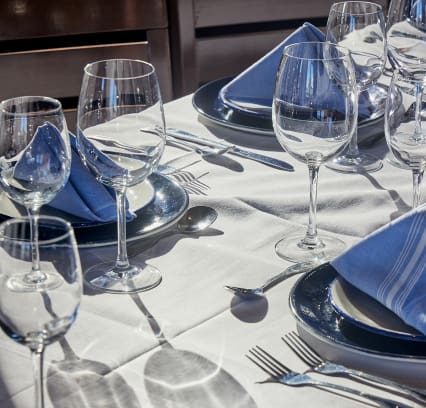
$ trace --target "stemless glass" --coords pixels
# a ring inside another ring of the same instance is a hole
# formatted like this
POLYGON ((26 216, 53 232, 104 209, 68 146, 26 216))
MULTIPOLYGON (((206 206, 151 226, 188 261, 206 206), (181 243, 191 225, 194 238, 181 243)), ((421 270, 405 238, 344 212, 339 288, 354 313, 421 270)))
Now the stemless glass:
POLYGON ((349 53, 345 48, 327 42, 323 43, 296 43, 285 48, 277 75, 273 104, 273 121, 275 133, 279 142, 288 153, 308 166, 310 181, 309 224, 305 235, 300 234, 290 235, 284 238, 276 244, 276 251, 278 255, 290 261, 317 264, 334 257, 344 249, 345 245, 341 240, 328 236, 318 236, 316 222, 317 192, 318 172, 321 164, 340 152, 348 142, 355 129, 357 106, 355 74, 349 53))
POLYGON ((410 168, 413 174, 413 208, 420 204, 420 187, 426 165, 426 66, 416 68, 395 70, 389 89, 386 103, 385 118, 385 130, 386 140, 390 150, 395 158, 410 168))
MULTIPOLYGON (((327 25, 327 40, 345 47, 351 51, 357 82, 358 95, 376 82, 384 70, 387 52, 385 30, 385 20, 381 6, 374 3, 359 1, 349 1, 333 4, 330 10, 327 25)), ((379 170, 382 166, 382 162, 379 158, 364 152, 359 152, 357 140, 357 130, 353 135, 347 150, 340 156, 327 163, 327 167, 341 172, 352 173, 370 172, 379 170)))
POLYGON ((58 100, 41 96, 24 96, 6 100, 0 103, 0 186, 12 200, 24 206, 33 222, 33 267, 23 278, 21 285, 28 286, 39 285, 43 283, 46 287, 58 284, 55 280, 56 275, 51 276, 47 273, 41 273, 38 257, 37 242, 37 224, 38 216, 41 206, 50 202, 65 185, 69 176, 71 164, 71 152, 68 131, 61 104, 58 100))
POLYGON ((387 41, 390 61, 394 68, 402 68, 414 65, 426 64, 426 0, 391 0, 388 12, 387 27, 387 41))
POLYGON ((102 263, 91 267, 85 275, 85 280, 93 287, 103 291, 115 293, 131 293, 151 289, 160 283, 161 275, 158 269, 150 265, 129 261, 126 248, 126 188, 143 182, 157 166, 164 149, 165 141, 165 123, 161 96, 155 68, 147 62, 135 60, 115 59, 94 62, 85 66, 78 109, 77 133, 78 149, 85 164, 101 183, 115 189, 117 204, 118 255, 115 261, 102 263))
POLYGON ((37 228, 39 238, 38 245, 40 264, 40 272, 50 276, 55 275, 57 284, 53 286, 37 285, 23 287, 21 283, 32 266, 32 251, 31 247, 32 223, 29 217, 8 220, 0 225, 0 326, 6 334, 18 343, 28 346, 32 354, 36 397, 35 408, 43 408, 43 378, 42 365, 43 353, 46 346, 59 339, 66 333, 73 323, 76 317, 80 302, 82 290, 82 275, 78 250, 72 227, 68 222, 55 217, 39 216, 37 228))

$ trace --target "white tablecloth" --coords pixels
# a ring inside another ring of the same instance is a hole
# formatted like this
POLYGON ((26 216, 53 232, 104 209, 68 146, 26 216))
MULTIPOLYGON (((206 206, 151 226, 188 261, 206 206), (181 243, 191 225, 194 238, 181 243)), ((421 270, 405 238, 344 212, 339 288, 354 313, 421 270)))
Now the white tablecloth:
MULTIPOLYGON (((258 384, 267 377, 244 356, 248 349, 257 344, 265 347, 292 368, 302 370, 306 368, 279 338, 297 327, 289 309, 288 294, 298 277, 292 278, 271 289, 264 300, 252 302, 238 300, 223 288, 226 284, 255 286, 290 265, 275 254, 274 245, 285 233, 305 229, 308 209, 308 174, 306 166, 284 153, 275 138, 244 133, 212 125, 198 116, 189 96, 165 105, 168 126, 184 129, 205 137, 220 138, 289 162, 296 168, 294 173, 282 171, 248 160, 229 155, 217 164, 201 160, 187 168, 205 184, 201 194, 190 194, 190 205, 207 205, 217 209, 219 216, 214 225, 204 234, 193 236, 175 234, 163 239, 152 248, 138 255, 162 270, 163 281, 156 289, 131 296, 85 292, 77 321, 66 336, 66 340, 49 346, 45 354, 46 407, 139 407, 227 407, 334 407, 345 408, 362 406, 359 402, 314 388, 292 388, 276 384, 258 384)), ((349 246, 377 228, 409 210, 412 197, 411 173, 392 166, 385 161, 382 171, 363 175, 340 174, 323 167, 319 175, 318 216, 319 229, 342 238, 349 246)), ((14 343, 1 332, 0 337, 0 407, 5 408, 27 408, 34 407, 31 364, 28 349, 14 343)), ((199 155, 168 146, 162 161, 179 168, 198 160, 199 155)), ((115 258, 115 247, 96 248, 81 251, 84 268, 98 259, 115 258)), ((383 157, 387 150, 383 139, 370 150, 383 157)), ((368 389, 365 385, 336 379, 361 389, 368 389)), ((131 243, 130 253, 137 253, 138 244, 131 243)), ((423 378, 419 383, 426 382, 426 364, 423 378)), ((395 379, 399 373, 390 373, 395 379)))

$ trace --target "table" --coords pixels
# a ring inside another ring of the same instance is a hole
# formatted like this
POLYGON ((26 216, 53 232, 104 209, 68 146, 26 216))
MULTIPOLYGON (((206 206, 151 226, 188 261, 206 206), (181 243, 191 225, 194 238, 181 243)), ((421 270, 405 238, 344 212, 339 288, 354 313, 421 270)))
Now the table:
MULTIPOLYGON (((200 159, 199 155, 168 146, 162 161, 178 168, 196 162, 187 168, 207 186, 200 194, 190 194, 190 205, 208 205, 218 210, 219 218, 207 232, 198 236, 172 235, 162 239, 153 247, 140 253, 143 243, 130 245, 129 251, 158 267, 163 272, 163 282, 156 289, 134 295, 118 295, 95 293, 86 289, 78 319, 63 341, 49 346, 45 354, 46 407, 138 407, 228 407, 332 407, 347 408, 363 406, 359 402, 313 388, 291 388, 276 384, 259 384, 266 376, 243 355, 256 344, 265 347, 292 368, 302 370, 304 366, 279 338, 297 327, 288 307, 289 292, 298 278, 294 277, 269 290, 266 298, 255 302, 241 301, 223 288, 225 284, 255 286, 290 265, 275 254, 274 243, 286 233, 305 228, 308 209, 308 169, 282 151, 275 138, 243 133, 215 126, 198 116, 192 105, 190 95, 165 105, 167 124, 206 137, 224 139, 289 162, 295 166, 295 173, 281 171, 255 162, 228 155, 219 163, 214 164, 200 159)), ((350 246, 377 228, 409 210, 411 203, 411 173, 385 163, 381 171, 364 175, 339 174, 324 167, 319 171, 318 220, 320 229, 342 238, 350 246)), ((33 394, 31 364, 27 348, 14 343, 1 332, 0 337, 0 407, 5 408, 28 408, 33 406, 33 394)), ((115 257, 115 247, 81 250, 82 263, 85 268, 97 260, 115 257)), ((383 140, 371 147, 371 151, 383 157, 387 150, 383 140)), ((361 390, 368 387, 351 382, 361 390)))

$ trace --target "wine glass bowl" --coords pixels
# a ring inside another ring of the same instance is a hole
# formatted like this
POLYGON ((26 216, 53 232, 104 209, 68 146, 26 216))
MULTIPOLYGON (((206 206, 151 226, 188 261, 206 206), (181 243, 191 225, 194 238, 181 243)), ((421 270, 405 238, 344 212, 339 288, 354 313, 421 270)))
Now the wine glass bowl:
POLYGON ((63 336, 72 325, 78 312, 82 291, 82 275, 78 250, 72 227, 68 222, 55 217, 39 216, 37 227, 40 272, 50 276, 55 276, 56 285, 22 285, 23 280, 32 267, 32 241, 33 225, 29 217, 8 220, 0 225, 0 325, 4 332, 13 340, 30 348, 34 362, 34 375, 36 387, 36 408, 43 408, 42 368, 41 361, 45 347, 63 336))
POLYGON ((29 210, 37 212, 41 206, 51 201, 67 182, 70 170, 71 157, 68 131, 60 102, 54 99, 46 97, 18 97, 3 101, 0 105, 0 185, 12 200, 23 205, 29 210))
POLYGON ((126 194, 127 188, 142 182, 155 170, 163 152, 165 144, 165 123, 160 91, 155 69, 152 65, 144 61, 120 59, 93 62, 85 67, 79 101, 77 127, 78 150, 84 163, 100 182, 114 190, 117 198, 117 257, 115 261, 95 265, 86 272, 85 278, 89 285, 99 290, 115 293, 130 293, 151 289, 160 283, 161 275, 157 268, 151 265, 129 261, 126 248, 126 219, 129 215, 126 194))
MULTIPOLYGON (((375 3, 360 1, 347 1, 333 4, 328 17, 326 39, 350 50, 356 77, 358 94, 375 84, 383 72, 387 56, 387 50, 385 30, 385 20, 381 6, 375 3)), ((357 135, 355 130, 347 150, 342 155, 335 158, 326 165, 328 167, 341 172, 350 173, 357 173, 377 171, 383 166, 381 160, 374 156, 364 152, 360 152, 358 148, 357 135)))
POLYGON ((389 58, 394 68, 404 68, 413 65, 417 65, 426 64, 426 0, 391 0, 388 11, 387 26, 387 37, 389 58))
POLYGON ((278 70, 273 101, 272 117, 276 137, 284 149, 295 158, 308 166, 310 178, 309 224, 305 235, 296 234, 285 237, 276 244, 276 251, 278 255, 290 261, 320 263, 332 258, 341 252, 345 246, 343 242, 331 236, 318 236, 316 224, 316 207, 318 172, 320 165, 342 151, 354 131, 356 123, 356 86, 353 68, 349 53, 345 48, 327 42, 323 43, 308 42, 294 44, 286 47, 278 70))
POLYGON ((388 147, 395 159, 412 170, 413 176, 413 207, 419 206, 420 200, 420 187, 426 165, 426 66, 413 67, 395 70, 389 87, 385 113, 385 134, 388 147))

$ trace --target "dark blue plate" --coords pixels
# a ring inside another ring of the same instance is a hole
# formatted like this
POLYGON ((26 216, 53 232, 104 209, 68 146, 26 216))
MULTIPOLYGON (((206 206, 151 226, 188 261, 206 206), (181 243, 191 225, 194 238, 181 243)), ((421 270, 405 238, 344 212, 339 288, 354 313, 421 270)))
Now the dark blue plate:
POLYGON ((290 307, 299 324, 310 331, 317 337, 324 339, 329 343, 334 344, 349 351, 353 350, 371 355, 379 355, 386 358, 392 357, 406 359, 423 359, 426 363, 426 342, 407 338, 403 339, 364 329, 339 314, 330 301, 329 288, 338 273, 330 264, 326 263, 318 267, 298 280, 290 295, 290 307))

